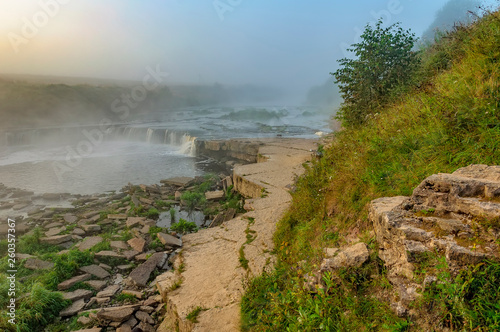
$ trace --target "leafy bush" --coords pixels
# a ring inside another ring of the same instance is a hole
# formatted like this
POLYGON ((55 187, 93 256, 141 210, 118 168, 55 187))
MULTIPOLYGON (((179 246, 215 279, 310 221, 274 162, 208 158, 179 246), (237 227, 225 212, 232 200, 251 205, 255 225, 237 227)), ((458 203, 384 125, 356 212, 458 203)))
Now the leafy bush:
POLYGON ((198 230, 198 229, 197 225, 193 222, 189 222, 184 219, 180 218, 181 219, 177 222, 171 225, 170 230, 175 232, 184 234, 194 232, 198 230))
POLYGON ((192 211, 196 208, 203 208, 203 207, 206 203, 206 198, 204 193, 187 191, 181 195, 181 201, 185 204, 186 204, 188 211, 192 211))
POLYGON ((383 23, 380 19, 373 28, 368 24, 361 36, 362 41, 353 45, 347 50, 355 53, 356 59, 344 58, 338 61, 341 67, 333 73, 344 101, 337 115, 344 125, 359 125, 365 122, 367 116, 372 115, 389 100, 391 94, 403 88, 411 82, 411 78, 419 63, 419 59, 413 49, 416 39, 414 34, 403 30, 397 23, 386 28, 381 27, 383 23))

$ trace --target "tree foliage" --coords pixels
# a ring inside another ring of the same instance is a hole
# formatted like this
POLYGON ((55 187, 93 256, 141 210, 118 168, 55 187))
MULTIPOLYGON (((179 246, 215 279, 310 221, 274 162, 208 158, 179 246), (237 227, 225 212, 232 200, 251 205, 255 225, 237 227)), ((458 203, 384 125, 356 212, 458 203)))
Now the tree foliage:
POLYGON ((356 58, 345 58, 338 60, 340 67, 336 72, 329 74, 334 75, 344 101, 336 116, 347 126, 363 124, 366 120, 367 116, 372 115, 398 91, 402 90, 409 85, 412 76, 419 63, 418 55, 413 49, 417 39, 412 32, 403 30, 398 23, 384 28, 382 20, 378 20, 374 28, 367 24, 359 43, 354 44, 347 50, 353 52, 356 58))

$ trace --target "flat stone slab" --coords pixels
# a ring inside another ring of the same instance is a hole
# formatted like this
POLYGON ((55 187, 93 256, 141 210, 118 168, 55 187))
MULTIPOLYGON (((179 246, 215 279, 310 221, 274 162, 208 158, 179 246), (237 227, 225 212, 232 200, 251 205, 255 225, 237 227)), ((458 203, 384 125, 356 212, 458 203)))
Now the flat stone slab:
POLYGON ((137 237, 129 240, 127 242, 133 249, 139 253, 143 252, 146 244, 146 241, 142 238, 137 237))
POLYGON ((91 328, 89 329, 81 329, 73 332, 100 332, 103 330, 100 328, 91 328))
POLYGON ((64 220, 68 223, 73 223, 77 221, 78 219, 75 215, 69 214, 65 214, 64 216, 64 220))
POLYGON ((54 267, 54 263, 46 261, 41 260, 37 258, 27 258, 24 264, 24 267, 31 270, 39 270, 50 269, 54 267))
POLYGON ((162 184, 175 186, 179 187, 183 187, 187 185, 194 180, 194 178, 188 177, 174 177, 176 178, 172 178, 159 181, 162 183, 162 184))
POLYGON ((210 192, 206 192, 205 195, 206 199, 210 201, 211 200, 220 200, 224 198, 224 191, 212 191, 210 192))
POLYGON ((129 249, 129 247, 126 242, 122 241, 111 241, 110 244, 111 247, 116 249, 125 250, 129 249))
POLYGON ((53 222, 51 223, 50 223, 45 226, 42 227, 45 229, 50 229, 55 227, 59 227, 63 226, 63 224, 59 222, 53 222))
POLYGON ((142 224, 145 220, 145 218, 143 217, 128 217, 126 221, 126 226, 128 227, 132 227, 138 224, 142 224))
POLYGON ((72 278, 62 282, 58 285, 58 290, 66 290, 70 288, 76 284, 90 279, 92 275, 88 274, 84 274, 82 275, 76 276, 72 278))
POLYGON ((130 273, 129 277, 132 282, 137 286, 145 287, 146 286, 151 274, 156 268, 160 262, 165 260, 165 254, 160 252, 161 253, 156 253, 151 256, 147 261, 139 266, 130 273))
POLYGON ((108 277, 111 275, 106 270, 101 267, 97 265, 93 264, 94 265, 85 266, 80 268, 81 271, 87 273, 91 274, 100 279, 103 279, 108 277))
POLYGON ((120 293, 128 295, 132 295, 136 297, 138 299, 142 299, 143 297, 143 293, 141 292, 136 291, 132 290, 124 290, 120 293))
POLYGON ((86 284, 93 288, 94 290, 99 291, 105 288, 107 283, 105 282, 107 281, 97 280, 88 280, 90 281, 85 281, 84 284, 86 284))
POLYGON ((70 300, 73 302, 82 299, 90 299, 92 296, 93 292, 89 290, 83 289, 79 289, 72 292, 63 292, 62 294, 64 299, 66 300, 70 300))
POLYGON ((182 246, 182 242, 180 239, 169 234, 161 233, 162 232, 158 233, 157 234, 157 235, 162 244, 163 244, 166 246, 176 247, 180 247, 182 246))
POLYGON ((45 236, 49 237, 57 235, 66 230, 66 226, 61 226, 63 227, 56 227, 49 229, 46 233, 45 231, 45 236))
POLYGON ((120 289, 120 286, 118 285, 111 285, 106 288, 98 293, 97 293, 96 297, 101 298, 110 297, 114 296, 120 289))
POLYGON ((116 220, 124 220, 128 218, 127 214, 110 214, 106 217, 109 219, 116 220))
POLYGON ((45 243, 53 245, 57 245, 61 244, 65 242, 68 242, 72 240, 72 236, 68 234, 66 235, 59 235, 48 237, 42 238, 39 240, 43 243, 45 243))
POLYGON ((115 322, 123 322, 127 320, 132 316, 135 311, 134 307, 127 306, 129 307, 119 307, 107 308, 103 309, 96 314, 99 319, 108 320, 115 322))
POLYGON ((81 225, 81 228, 86 232, 96 232, 101 231, 101 226, 96 224, 84 224, 86 225, 81 225))
POLYGON ((130 250, 126 251, 123 251, 122 253, 125 257, 127 260, 131 260, 135 258, 139 253, 138 251, 134 250, 130 250))
POLYGON ((72 234, 80 236, 84 236, 86 234, 84 230, 80 228, 74 228, 72 232, 72 234))
POLYGON ((95 256, 99 258, 99 257, 114 258, 125 258, 125 256, 116 252, 107 250, 105 251, 101 251, 95 254, 95 256))
POLYGON ((68 307, 60 312, 60 316, 63 317, 67 317, 72 316, 76 314, 82 310, 85 306, 85 301, 82 297, 82 299, 78 300, 68 307))
POLYGON ((17 253, 16 252, 15 257, 19 260, 21 260, 29 258, 36 257, 34 256, 29 254, 17 253))
POLYGON ((90 249, 99 243, 103 241, 103 238, 99 236, 92 236, 94 237, 89 237, 85 238, 79 246, 80 247, 78 247, 80 251, 88 250, 90 249))

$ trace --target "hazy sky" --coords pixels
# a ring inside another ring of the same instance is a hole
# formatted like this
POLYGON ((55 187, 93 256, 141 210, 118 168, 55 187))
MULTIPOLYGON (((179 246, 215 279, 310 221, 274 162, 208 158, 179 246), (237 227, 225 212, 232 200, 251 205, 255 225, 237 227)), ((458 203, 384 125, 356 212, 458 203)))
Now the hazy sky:
POLYGON ((307 89, 312 85, 321 84, 336 67, 336 60, 344 56, 342 49, 354 42, 357 33, 369 22, 383 16, 388 23, 402 22, 403 28, 410 28, 419 36, 433 20, 436 12, 447 0, 356 0, 352 1, 318 0, 311 1, 251 0, 70 0, 0 0, 0 72, 7 73, 128 79, 142 79, 146 73, 146 67, 160 66, 162 70, 170 73, 166 83, 189 82, 211 84, 215 82, 226 84, 254 83, 307 89))

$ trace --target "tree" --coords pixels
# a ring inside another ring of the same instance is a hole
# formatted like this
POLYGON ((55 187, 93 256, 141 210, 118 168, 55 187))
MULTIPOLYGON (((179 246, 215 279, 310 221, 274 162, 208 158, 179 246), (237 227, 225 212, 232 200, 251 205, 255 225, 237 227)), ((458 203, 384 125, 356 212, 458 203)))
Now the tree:
POLYGON ((338 60, 340 68, 332 74, 335 78, 344 101, 337 113, 337 117, 345 125, 350 126, 363 124, 369 115, 373 114, 390 99, 392 95, 410 84, 412 75, 420 62, 417 55, 413 48, 417 39, 412 32, 403 30, 398 23, 386 28, 382 27, 383 21, 379 20, 373 28, 368 24, 361 36, 361 42, 354 44, 347 50, 354 53, 355 59, 345 58, 338 60))

